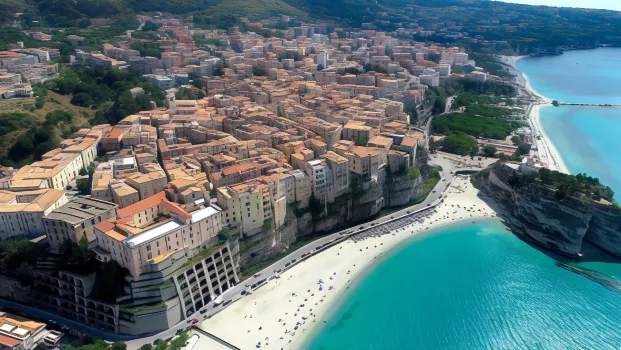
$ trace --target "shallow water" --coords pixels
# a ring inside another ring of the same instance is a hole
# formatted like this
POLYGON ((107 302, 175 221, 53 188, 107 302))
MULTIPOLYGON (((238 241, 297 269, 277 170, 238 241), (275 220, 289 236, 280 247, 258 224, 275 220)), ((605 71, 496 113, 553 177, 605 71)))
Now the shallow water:
POLYGON ((526 244, 507 231, 496 221, 482 221, 437 229, 421 238, 409 243, 377 265, 352 288, 328 317, 328 321, 309 342, 306 349, 483 349, 612 349, 621 347, 621 295, 577 274, 558 267, 555 260, 526 244))
MULTIPOLYGON (((615 191, 617 200, 621 195, 621 138, 621 108, 564 106, 558 108, 550 107, 542 108, 540 116, 541 124, 549 138, 554 143, 570 172, 574 174, 583 173, 599 177, 602 183, 609 186, 615 191)), ((529 79, 533 88, 546 97, 570 103, 621 104, 621 48, 601 48, 595 50, 571 51, 559 56, 536 58, 526 58, 518 62, 517 66, 529 79)))

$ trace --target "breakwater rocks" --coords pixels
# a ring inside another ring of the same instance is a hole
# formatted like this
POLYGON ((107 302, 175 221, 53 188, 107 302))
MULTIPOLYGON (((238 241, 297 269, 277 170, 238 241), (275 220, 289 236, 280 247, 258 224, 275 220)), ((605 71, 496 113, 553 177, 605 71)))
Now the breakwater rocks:
POLYGON ((584 201, 568 197, 561 199, 556 198, 553 191, 533 184, 516 186, 521 178, 529 175, 513 169, 498 161, 487 169, 472 177, 473 184, 488 198, 492 199, 504 209, 504 219, 513 232, 534 243, 556 252, 575 259, 588 258, 583 256, 582 248, 584 242, 588 242, 613 255, 621 258, 621 210, 612 206, 589 201, 584 201))

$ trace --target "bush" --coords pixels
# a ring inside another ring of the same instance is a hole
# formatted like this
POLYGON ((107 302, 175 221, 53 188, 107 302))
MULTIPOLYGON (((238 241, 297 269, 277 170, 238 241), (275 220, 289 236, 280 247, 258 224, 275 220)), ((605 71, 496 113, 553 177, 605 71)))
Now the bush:
POLYGON ((48 112, 45 117, 47 123, 52 126, 56 126, 59 122, 71 122, 72 120, 72 113, 61 110, 54 110, 56 111, 48 112))
POLYGON ((219 240, 224 241, 229 239, 229 236, 230 232, 229 228, 225 227, 223 227, 218 234, 218 236, 219 240))
POLYGON ((415 166, 411 166, 409 169, 409 175, 411 179, 418 178, 416 177, 420 176, 420 170, 415 166))
POLYGON ((78 106, 84 107, 88 107, 92 102, 91 96, 87 93, 82 92, 74 95, 73 96, 70 102, 72 104, 78 106))
POLYGON ((488 157, 494 157, 497 151, 497 149, 496 148, 492 146, 487 145, 485 146, 484 146, 482 150, 483 150, 484 154, 488 157))

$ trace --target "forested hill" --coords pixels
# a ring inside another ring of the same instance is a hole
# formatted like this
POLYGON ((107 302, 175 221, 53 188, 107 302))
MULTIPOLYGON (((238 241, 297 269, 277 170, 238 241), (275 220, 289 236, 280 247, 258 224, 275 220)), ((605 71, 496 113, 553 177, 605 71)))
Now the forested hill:
POLYGON ((147 0, 1 0, 0 5, 0 17, 8 18, 14 12, 23 12, 28 22, 36 20, 49 26, 64 27, 87 25, 90 19, 98 17, 109 18, 143 12, 161 11, 176 14, 194 15, 196 27, 216 25, 222 28, 235 25, 241 16, 255 19, 282 14, 292 16, 298 19, 333 19, 336 26, 359 28, 365 23, 388 32, 401 28, 415 30, 422 29, 428 33, 423 36, 413 38, 449 44, 459 44, 465 37, 479 39, 480 44, 469 42, 467 47, 473 51, 481 50, 487 41, 495 42, 493 50, 500 52, 525 54, 557 51, 564 48, 590 48, 600 45, 610 45, 621 46, 621 12, 599 10, 520 5, 494 1, 472 0, 147 0))

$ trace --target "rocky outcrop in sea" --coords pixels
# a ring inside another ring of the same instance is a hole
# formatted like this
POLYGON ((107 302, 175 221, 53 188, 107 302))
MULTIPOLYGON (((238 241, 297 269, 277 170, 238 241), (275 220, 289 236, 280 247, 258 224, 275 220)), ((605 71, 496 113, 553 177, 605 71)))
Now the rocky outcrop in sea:
POLYGON ((520 177, 528 175, 513 169, 497 161, 487 169, 472 177, 473 184, 486 196, 490 197, 505 210, 504 216, 506 223, 514 233, 523 237, 527 240, 551 250, 576 259, 583 258, 582 250, 584 242, 588 242, 613 255, 621 258, 621 210, 613 206, 590 201, 581 200, 569 197, 561 199, 556 197, 553 191, 535 185, 519 186, 514 186, 520 177))

